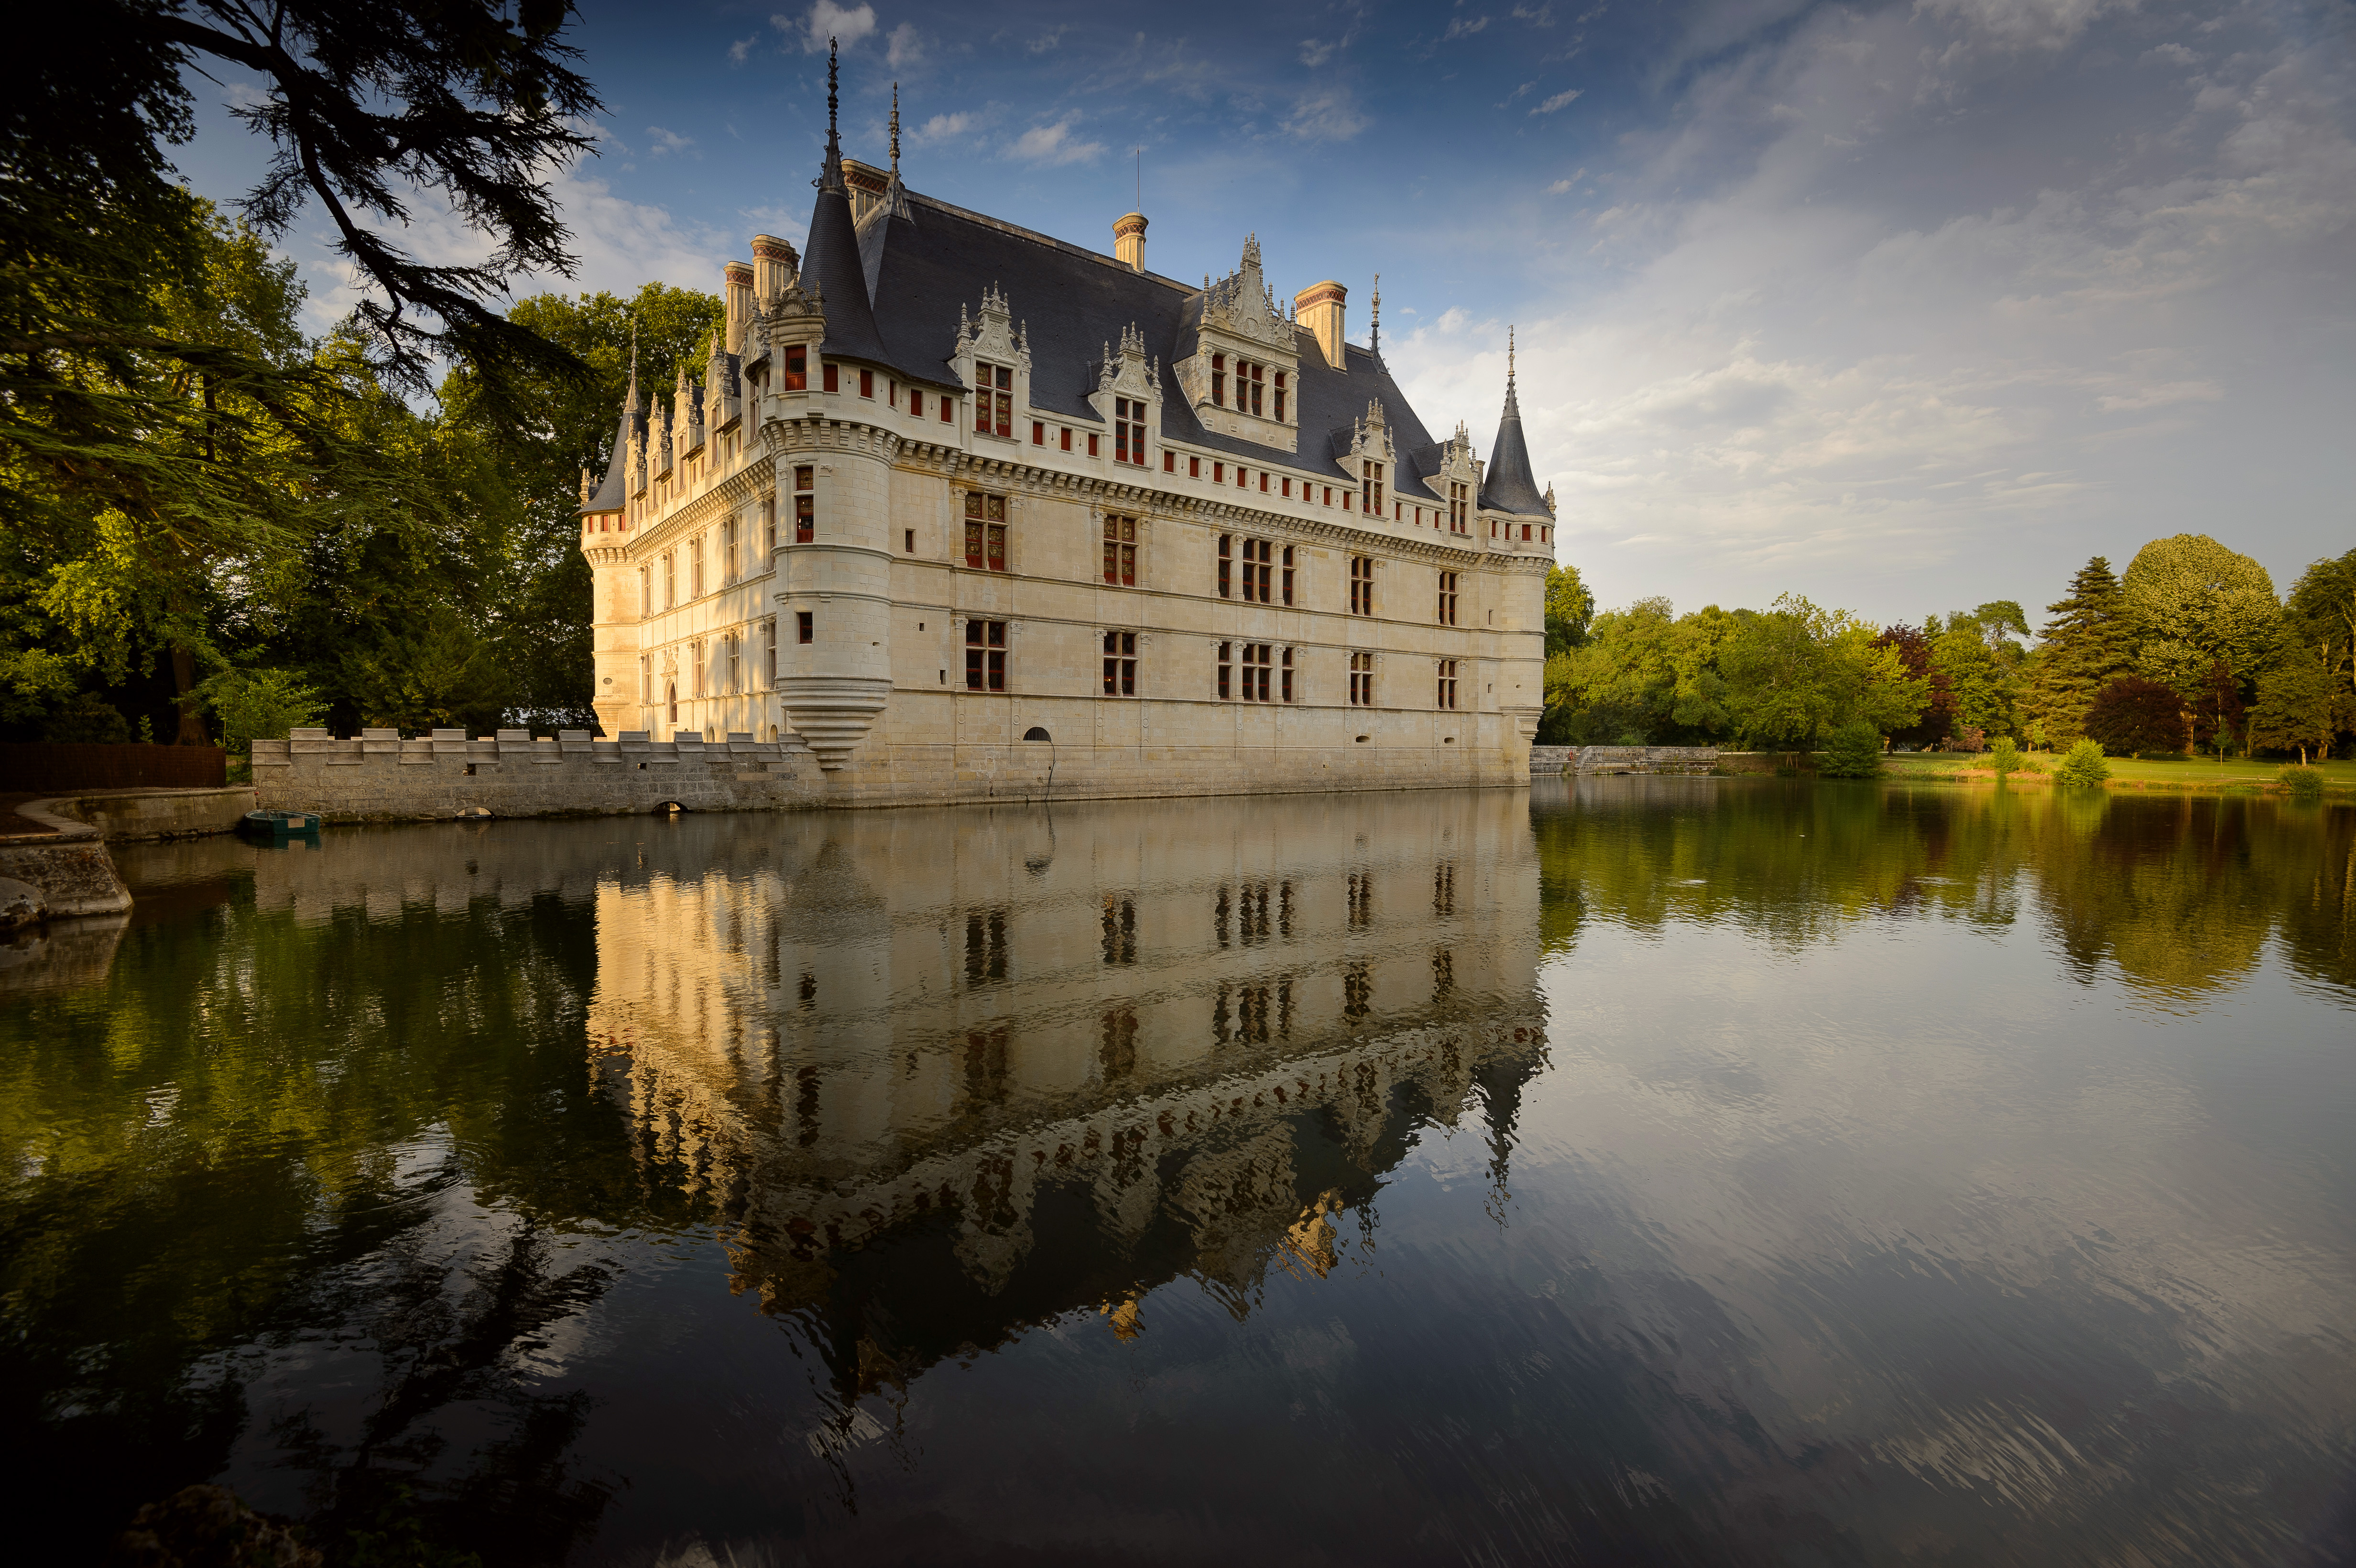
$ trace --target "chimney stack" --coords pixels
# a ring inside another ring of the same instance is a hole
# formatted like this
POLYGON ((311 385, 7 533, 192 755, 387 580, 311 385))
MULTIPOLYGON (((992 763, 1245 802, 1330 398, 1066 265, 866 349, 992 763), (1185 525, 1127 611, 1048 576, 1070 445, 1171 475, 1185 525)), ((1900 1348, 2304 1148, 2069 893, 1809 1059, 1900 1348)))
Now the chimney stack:
POLYGON ((1117 219, 1114 225, 1116 258, 1137 272, 1143 272, 1146 229, 1149 220, 1140 212, 1131 212, 1117 219))
POLYGON ((798 267, 798 258, 789 243, 774 235, 755 235, 752 242, 755 272, 753 301, 756 309, 766 309, 787 286, 788 278, 798 267))
POLYGON ((724 268, 723 296, 725 306, 724 347, 729 354, 742 355, 744 334, 753 312, 752 303, 755 271, 751 263, 741 261, 730 261, 724 268))
POLYGON ((1327 280, 1311 285, 1295 295, 1296 316, 1300 325, 1311 331, 1330 368, 1344 370, 1344 315, 1346 288, 1336 281, 1327 280))

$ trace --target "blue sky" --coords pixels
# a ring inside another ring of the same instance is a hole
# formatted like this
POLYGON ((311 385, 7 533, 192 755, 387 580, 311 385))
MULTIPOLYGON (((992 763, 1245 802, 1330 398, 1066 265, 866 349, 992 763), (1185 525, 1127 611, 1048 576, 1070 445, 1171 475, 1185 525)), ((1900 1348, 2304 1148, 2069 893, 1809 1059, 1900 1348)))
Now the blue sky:
MULTIPOLYGON (((1280 293, 1331 276, 1350 285, 1350 336, 1364 342, 1371 281, 1380 272, 1385 350, 1429 426, 1467 422, 1484 453, 1496 426, 1508 323, 1518 324, 1522 401, 1537 471, 1563 501, 1562 549, 1608 604, 1664 593, 1679 604, 1762 604, 1787 589, 1888 622, 2006 597, 2041 606, 2090 553, 2124 564, 2151 537, 2205 531, 2262 560, 2285 590, 2309 560, 2356 547, 2356 104, 2351 8, 2310 0, 1936 0, 1840 5, 1764 0, 1649 5, 1493 0, 1420 5, 1106 7, 817 4, 790 6, 584 5, 576 39, 607 106, 601 153, 558 177, 584 264, 570 287, 628 289, 648 277, 712 288, 758 229, 800 238, 824 132, 824 35, 842 37, 845 151, 882 163, 891 83, 901 84, 905 176, 915 189, 1106 251, 1142 163, 1150 267, 1182 279, 1227 272, 1252 231, 1280 293)), ((251 179, 255 153, 217 109, 180 163, 200 190, 232 197, 251 179)), ((323 324, 338 310, 340 281, 313 224, 290 235, 323 324)), ((426 207, 410 241, 428 255, 469 255, 472 239, 426 207)), ((229 76, 200 90, 218 103, 251 89, 229 76)))

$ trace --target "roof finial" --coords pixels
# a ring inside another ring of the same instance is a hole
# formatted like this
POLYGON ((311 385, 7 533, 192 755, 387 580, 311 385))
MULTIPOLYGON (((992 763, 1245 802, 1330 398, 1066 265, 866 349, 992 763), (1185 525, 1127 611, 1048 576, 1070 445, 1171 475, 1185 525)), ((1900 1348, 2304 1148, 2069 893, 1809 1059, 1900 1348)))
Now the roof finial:
POLYGON ((900 126, 897 81, 893 84, 893 93, 891 115, 889 125, 891 172, 894 179, 898 177, 900 155, 900 126))
POLYGON ((627 406, 634 410, 637 405, 637 325, 634 313, 631 318, 631 347, 629 385, 627 398, 627 406))
POLYGON ((829 133, 824 162, 819 185, 821 189, 840 191, 844 189, 841 166, 841 161, 838 125, 838 40, 830 37, 828 78, 829 133))
POLYGON ((1379 277, 1377 272, 1374 277, 1374 286, 1371 304, 1370 351, 1379 357, 1379 309, 1380 305, 1379 277))
POLYGON ((1515 327, 1509 323, 1508 382, 1510 390, 1514 383, 1515 354, 1515 327))

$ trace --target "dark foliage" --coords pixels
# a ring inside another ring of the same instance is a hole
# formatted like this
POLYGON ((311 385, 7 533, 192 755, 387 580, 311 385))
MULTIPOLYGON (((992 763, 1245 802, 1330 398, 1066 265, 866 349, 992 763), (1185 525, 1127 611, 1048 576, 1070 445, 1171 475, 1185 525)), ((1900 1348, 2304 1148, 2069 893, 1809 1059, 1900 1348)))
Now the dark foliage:
POLYGON ((2243 738, 2246 712, 2234 675, 2226 664, 2217 663, 2191 705, 2193 746, 2200 751, 2216 750, 2220 755, 2243 738))
POLYGON ((1958 709, 1949 677, 1933 666, 1931 639, 1919 629, 1901 623, 1888 627, 1875 640, 1875 645, 1896 648, 1909 677, 1929 679, 1931 691, 1918 722, 1890 734, 1891 742, 1927 750, 1940 745, 1954 732, 1958 709))
POLYGON ((2112 755, 2180 755, 2189 740, 2181 697, 2168 685, 2128 675, 2110 682, 2095 694, 2085 714, 2085 732, 2112 755))

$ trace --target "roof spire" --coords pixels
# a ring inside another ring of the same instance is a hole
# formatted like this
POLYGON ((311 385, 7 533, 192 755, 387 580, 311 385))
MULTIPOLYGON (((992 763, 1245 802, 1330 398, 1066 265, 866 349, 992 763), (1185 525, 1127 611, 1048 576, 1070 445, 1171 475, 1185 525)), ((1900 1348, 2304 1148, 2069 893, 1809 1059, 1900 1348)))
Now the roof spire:
POLYGON ((1379 277, 1377 272, 1374 277, 1374 286, 1371 304, 1370 351, 1379 357, 1379 309, 1380 305, 1379 277))
POLYGON ((893 86, 892 111, 889 123, 891 174, 896 179, 899 173, 900 149, 900 126, 897 81, 893 86))
POLYGON ((841 165, 841 160, 838 126, 838 40, 830 37, 828 83, 829 133, 823 165, 818 186, 824 190, 845 190, 841 165))
POLYGON ((1515 326, 1509 323, 1508 379, 1508 391, 1510 396, 1514 386, 1515 372, 1515 326))
POLYGON ((631 318, 631 351, 629 384, 626 407, 634 411, 637 406, 637 324, 634 314, 631 318))

